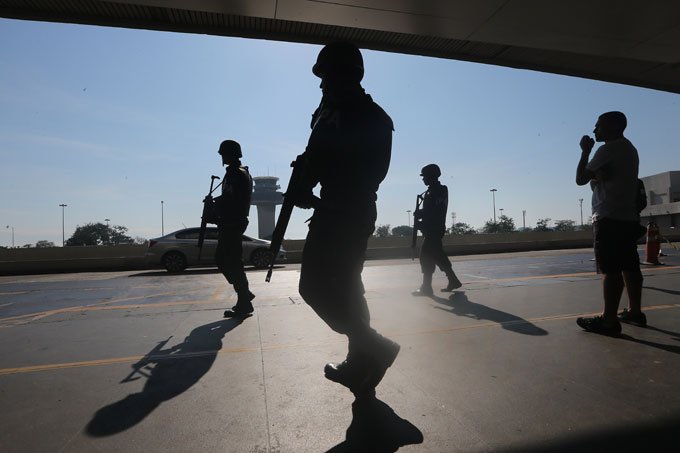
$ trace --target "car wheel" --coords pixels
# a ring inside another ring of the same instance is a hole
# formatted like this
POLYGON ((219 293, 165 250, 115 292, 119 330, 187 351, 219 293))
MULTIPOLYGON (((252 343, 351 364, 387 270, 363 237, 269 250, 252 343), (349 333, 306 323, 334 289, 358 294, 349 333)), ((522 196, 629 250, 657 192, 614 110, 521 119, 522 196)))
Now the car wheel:
POLYGON ((176 251, 172 251, 167 253, 163 256, 162 263, 167 271, 173 273, 177 272, 181 272, 186 269, 187 265, 187 261, 185 256, 181 253, 176 251))
POLYGON ((254 251, 251 255, 250 260, 255 267, 259 269, 263 269, 269 267, 271 260, 271 252, 267 249, 263 248, 259 248, 254 251))

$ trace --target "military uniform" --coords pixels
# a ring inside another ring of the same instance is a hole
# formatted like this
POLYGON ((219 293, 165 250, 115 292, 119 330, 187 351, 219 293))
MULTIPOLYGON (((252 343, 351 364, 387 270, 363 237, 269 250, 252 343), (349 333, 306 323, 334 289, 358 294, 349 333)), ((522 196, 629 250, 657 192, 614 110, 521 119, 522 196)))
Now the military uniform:
POLYGON ((240 299, 243 294, 249 294, 248 281, 244 271, 244 266, 242 258, 242 236, 247 227, 253 183, 247 167, 236 165, 228 165, 222 184, 222 195, 216 199, 218 215, 218 243, 215 258, 218 267, 230 284, 232 284, 240 299))
POLYGON ((461 286, 460 282, 453 271, 452 266, 443 249, 442 239, 446 231, 445 223, 448 206, 448 189, 438 181, 434 181, 429 186, 424 196, 420 213, 419 228, 424 237, 420 255, 420 262, 423 275, 423 284, 420 291, 424 293, 432 292, 431 285, 432 275, 437 265, 449 278, 449 284, 446 290, 451 290, 461 286))

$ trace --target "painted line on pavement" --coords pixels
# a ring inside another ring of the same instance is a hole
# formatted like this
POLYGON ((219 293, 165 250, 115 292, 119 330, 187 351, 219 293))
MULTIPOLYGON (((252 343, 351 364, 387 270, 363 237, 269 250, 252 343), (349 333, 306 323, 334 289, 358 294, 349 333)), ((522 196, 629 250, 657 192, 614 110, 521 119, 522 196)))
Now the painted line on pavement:
MULTIPOLYGON (((259 347, 224 348, 217 350, 210 350, 185 353, 161 354, 149 356, 134 356, 73 362, 6 368, 0 368, 0 376, 25 373, 40 372, 77 368, 111 365, 123 363, 135 363, 146 357, 148 363, 164 360, 186 359, 214 355, 271 351, 294 348, 306 348, 323 346, 346 342, 344 339, 300 343, 285 343, 259 347)), ((582 313, 559 315, 555 315, 501 322, 482 322, 469 325, 397 333, 388 331, 389 336, 397 338, 409 336, 439 334, 473 329, 545 322, 573 319, 578 317, 599 315, 599 311, 595 313, 582 313)), ((680 308, 680 304, 664 304, 653 306, 645 307, 645 311, 663 310, 667 309, 680 308)))

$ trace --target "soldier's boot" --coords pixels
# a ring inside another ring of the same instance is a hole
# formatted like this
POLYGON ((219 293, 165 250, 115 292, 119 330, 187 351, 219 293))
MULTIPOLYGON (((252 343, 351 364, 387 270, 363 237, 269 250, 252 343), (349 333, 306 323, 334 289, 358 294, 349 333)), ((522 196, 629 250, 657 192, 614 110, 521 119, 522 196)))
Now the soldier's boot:
POLYGON ((446 274, 448 279, 448 283, 447 287, 442 289, 443 292, 450 292, 461 287, 463 283, 459 280, 451 268, 445 272, 447 273, 446 274))
POLYGON ((423 281, 419 289, 411 293, 415 296, 433 296, 432 279, 432 273, 423 273, 423 281))
POLYGON ((237 302, 232 308, 225 311, 223 316, 226 318, 241 317, 245 317, 249 316, 253 313, 254 309, 251 301, 256 297, 249 289, 247 283, 238 285, 234 285, 237 292, 237 302))
POLYGON ((327 363, 324 369, 325 377, 330 380, 339 383, 352 391, 356 397, 375 397, 375 389, 385 375, 387 369, 392 365, 400 350, 400 345, 374 332, 372 333, 370 341, 362 342, 366 347, 359 353, 350 353, 345 361, 338 363, 327 363))

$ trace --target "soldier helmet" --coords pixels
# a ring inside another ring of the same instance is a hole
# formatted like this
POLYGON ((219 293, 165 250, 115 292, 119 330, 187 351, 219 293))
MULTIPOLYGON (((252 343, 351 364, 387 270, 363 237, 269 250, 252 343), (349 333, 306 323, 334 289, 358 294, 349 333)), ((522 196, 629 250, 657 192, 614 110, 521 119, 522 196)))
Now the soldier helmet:
POLYGON ((218 153, 221 155, 226 155, 234 157, 241 158, 242 156, 241 148, 238 142, 231 140, 224 140, 220 145, 218 153))
POLYGON ((347 42, 335 42, 327 45, 321 50, 311 71, 319 78, 323 78, 329 75, 333 75, 348 78, 358 82, 363 78, 364 72, 363 58, 360 51, 354 44, 347 42))
POLYGON ((441 176, 441 171, 439 166, 435 164, 431 164, 424 166, 421 170, 421 176, 429 177, 438 178, 441 176))

